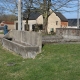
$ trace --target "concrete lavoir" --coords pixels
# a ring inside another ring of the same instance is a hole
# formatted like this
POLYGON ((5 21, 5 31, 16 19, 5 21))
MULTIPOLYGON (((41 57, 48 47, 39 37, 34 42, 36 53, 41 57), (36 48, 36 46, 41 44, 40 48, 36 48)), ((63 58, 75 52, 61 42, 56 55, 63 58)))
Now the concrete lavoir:
POLYGON ((23 58, 35 58, 36 55, 41 52, 42 44, 42 37, 40 33, 35 32, 21 31, 13 30, 11 31, 7 34, 6 34, 2 40, 3 46, 9 50, 13 51, 21 55, 22 55, 23 58))
POLYGON ((70 28, 72 29, 66 28, 57 28, 56 35, 57 36, 45 36, 42 38, 41 34, 36 32, 22 31, 13 30, 11 31, 6 35, 4 37, 2 40, 3 46, 8 49, 13 51, 21 55, 25 58, 35 58, 36 55, 41 52, 42 45, 42 41, 44 43, 80 43, 80 29, 74 29, 70 28))

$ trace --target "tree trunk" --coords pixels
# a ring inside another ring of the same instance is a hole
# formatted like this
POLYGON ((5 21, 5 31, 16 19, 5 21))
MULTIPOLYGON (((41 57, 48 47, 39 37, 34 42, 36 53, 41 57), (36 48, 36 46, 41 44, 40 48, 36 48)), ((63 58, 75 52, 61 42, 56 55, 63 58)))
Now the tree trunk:
POLYGON ((47 18, 44 18, 43 16, 43 28, 46 35, 48 32, 47 30, 48 22, 47 18))
POLYGON ((26 30, 29 31, 28 20, 28 18, 26 18, 26 30))
POLYGON ((47 28, 48 26, 48 20, 49 14, 50 4, 51 0, 46 1, 48 0, 43 0, 43 3, 44 7, 43 5, 44 10, 43 15, 43 27, 46 34, 48 34, 47 28))
POLYGON ((30 14, 30 9, 29 7, 28 12, 26 12, 26 30, 29 31, 29 27, 28 22, 30 14))
POLYGON ((48 33, 47 29, 48 23, 48 12, 46 10, 43 14, 43 25, 44 31, 47 35, 48 33))

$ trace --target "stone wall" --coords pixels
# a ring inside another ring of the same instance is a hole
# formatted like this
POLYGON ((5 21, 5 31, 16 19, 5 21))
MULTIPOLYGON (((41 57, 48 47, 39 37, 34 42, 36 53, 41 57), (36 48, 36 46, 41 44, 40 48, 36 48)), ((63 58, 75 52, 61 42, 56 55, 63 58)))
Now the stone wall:
POLYGON ((64 38, 69 39, 80 39, 80 29, 72 28, 57 28, 56 31, 56 35, 61 36, 64 38))
POLYGON ((53 35, 45 35, 47 36, 43 36, 42 39, 43 44, 50 43, 58 43, 62 42, 63 37, 59 36, 54 35, 56 36, 53 35))

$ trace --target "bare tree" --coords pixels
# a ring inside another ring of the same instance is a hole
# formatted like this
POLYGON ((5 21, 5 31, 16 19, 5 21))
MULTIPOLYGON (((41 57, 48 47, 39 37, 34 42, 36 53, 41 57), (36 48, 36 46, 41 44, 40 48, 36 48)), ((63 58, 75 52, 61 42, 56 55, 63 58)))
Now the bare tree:
POLYGON ((42 12, 43 18, 43 27, 45 31, 46 34, 47 32, 47 28, 48 18, 50 14, 51 14, 49 10, 52 9, 54 11, 61 11, 59 12, 63 11, 67 11, 66 8, 71 8, 72 6, 72 9, 74 4, 70 3, 74 0, 43 0, 41 8, 40 8, 42 12))
MULTIPOLYGON (((72 7, 76 7, 77 3, 75 6, 74 1, 74 0, 26 0, 22 0, 23 6, 23 10, 25 13, 26 21, 26 25, 28 28, 28 22, 30 14, 32 9, 35 11, 36 11, 40 12, 43 16, 43 27, 45 31, 46 34, 47 32, 47 28, 48 18, 51 13, 49 11, 51 8, 53 11, 66 12, 64 11, 69 12, 71 11, 69 10, 70 9, 66 10, 66 8, 71 8, 73 9, 72 12, 73 10, 74 12, 74 8, 72 7)), ((17 4, 18 0, 1 0, 0 4, 0 8, 3 8, 4 9, 4 13, 9 13, 7 14, 12 13, 14 14, 18 12, 17 9, 18 11, 17 6, 17 4)), ((75 1, 79 1, 77 0, 75 0, 75 1)), ((2 10, 1 12, 3 12, 2 10)))
MULTIPOLYGON (((34 9, 34 11, 37 11, 40 12, 43 15, 43 28, 46 34, 47 33, 47 23, 48 23, 48 18, 51 13, 50 12, 49 10, 52 9, 53 11, 65 12, 66 11, 66 12, 70 12, 70 10, 69 9, 68 10, 66 10, 67 8, 72 8, 76 6, 74 3, 74 0, 27 0, 25 2, 26 5, 25 5, 26 7, 25 8, 26 8, 26 11, 28 11, 26 12, 28 15, 27 15, 27 19, 26 24, 30 15, 29 15, 31 11, 31 9, 34 9), (29 3, 29 4, 26 3, 29 3), (28 1, 28 2, 27 1, 28 1), (30 5, 29 4, 30 4, 30 5)), ((72 11, 74 11, 74 9, 72 11)), ((77 0, 76 0, 77 1, 77 0)))
POLYGON ((0 0, 0 10, 2 8, 4 10, 5 14, 13 14, 11 13, 15 14, 17 10, 17 0, 0 0))
POLYGON ((26 26, 27 30, 29 30, 28 23, 29 18, 32 8, 33 10, 33 5, 34 1, 32 0, 23 0, 23 16, 26 20, 26 26))

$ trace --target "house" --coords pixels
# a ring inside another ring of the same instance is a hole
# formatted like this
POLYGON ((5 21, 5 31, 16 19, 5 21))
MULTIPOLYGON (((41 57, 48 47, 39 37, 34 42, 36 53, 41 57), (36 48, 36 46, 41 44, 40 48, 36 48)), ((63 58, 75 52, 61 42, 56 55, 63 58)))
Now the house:
POLYGON ((56 15, 60 18, 61 22, 61 28, 67 28, 68 26, 68 18, 67 20, 65 16, 64 16, 59 12, 55 12, 56 15))
MULTIPOLYGON (((30 16, 29 16, 28 25, 29 25, 29 31, 34 31, 34 26, 35 24, 41 25, 41 24, 44 24, 42 23, 43 22, 43 19, 40 13, 36 13, 36 12, 31 13, 30 16), (39 22, 39 21, 41 21, 39 22), (41 17, 41 18, 40 17, 41 17), (40 19, 40 20, 39 19, 40 19), (38 21, 39 20, 39 21, 38 21)), ((25 30, 25 31, 28 29, 26 28, 26 18, 25 17, 23 17, 22 25, 23 27, 22 27, 22 30, 25 30)), ((14 24, 15 26, 14 26, 14 29, 18 30, 18 21, 14 21, 14 24)))
MULTIPOLYGON (((48 23, 47 30, 49 34, 53 29, 54 31, 55 32, 56 32, 56 28, 67 27, 68 25, 68 21, 67 20, 61 13, 57 12, 51 12, 50 16, 48 18, 48 23)), ((40 13, 36 12, 32 12, 29 17, 28 23, 29 27, 29 31, 34 31, 36 23, 38 25, 39 29, 39 30, 43 30, 43 17, 40 13)), ((24 26, 22 26, 22 30, 26 30, 26 20, 25 19, 22 21, 22 25, 24 26)), ((18 21, 15 21, 14 23, 15 27, 13 28, 18 29, 18 21)))
POLYGON ((3 20, 0 24, 1 27, 5 27, 3 26, 6 25, 8 26, 8 30, 14 29, 14 22, 4 21, 3 20))
MULTIPOLYGON (((68 19, 68 28, 77 28, 77 19, 76 18, 74 19, 68 19)), ((79 26, 80 24, 80 18, 79 20, 79 26)))

